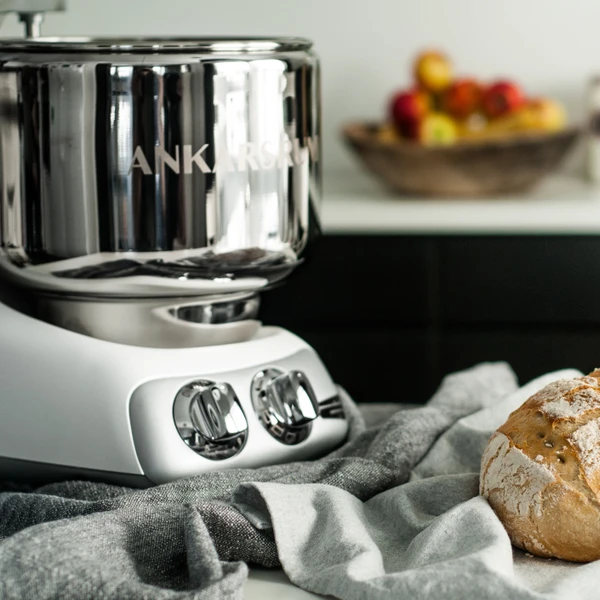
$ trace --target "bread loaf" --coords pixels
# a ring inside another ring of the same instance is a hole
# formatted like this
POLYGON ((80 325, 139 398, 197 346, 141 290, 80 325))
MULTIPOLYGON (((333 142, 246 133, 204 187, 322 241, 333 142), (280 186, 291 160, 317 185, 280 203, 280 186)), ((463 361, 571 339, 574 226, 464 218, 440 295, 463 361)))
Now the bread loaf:
POLYGON ((514 545, 541 557, 555 557, 578 562, 600 560, 600 369, 588 376, 555 382, 547 386, 527 400, 492 436, 484 452, 481 467, 480 492, 488 501, 504 525, 514 545))

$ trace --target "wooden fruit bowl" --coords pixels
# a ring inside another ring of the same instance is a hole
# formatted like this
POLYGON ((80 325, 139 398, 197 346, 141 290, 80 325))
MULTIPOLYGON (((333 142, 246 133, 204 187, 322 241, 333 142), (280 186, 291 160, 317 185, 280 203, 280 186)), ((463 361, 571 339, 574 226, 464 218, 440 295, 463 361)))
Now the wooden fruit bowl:
POLYGON ((530 188, 546 175, 554 170, 578 137, 580 131, 576 128, 568 128, 555 133, 526 133, 487 140, 463 141, 451 146, 429 147, 408 140, 388 141, 379 139, 377 135, 378 124, 356 122, 343 127, 343 136, 368 168, 377 175, 393 190, 401 193, 424 196, 469 197, 491 196, 521 192, 530 188))

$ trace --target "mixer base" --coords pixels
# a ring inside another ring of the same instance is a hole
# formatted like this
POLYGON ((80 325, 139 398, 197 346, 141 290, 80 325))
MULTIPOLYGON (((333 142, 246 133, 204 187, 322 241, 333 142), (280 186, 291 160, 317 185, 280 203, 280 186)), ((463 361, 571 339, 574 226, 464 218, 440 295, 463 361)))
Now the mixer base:
POLYGON ((144 485, 146 480, 155 484, 224 468, 245 468, 314 458, 338 446, 346 437, 348 426, 341 399, 344 392, 335 386, 317 354, 303 340, 280 328, 263 327, 248 341, 211 347, 165 348, 141 347, 104 341, 31 318, 0 303, 0 374, 4 394, 0 403, 0 479, 62 479, 65 475, 144 485), (271 372, 276 374, 266 392, 258 394, 255 382, 271 372))

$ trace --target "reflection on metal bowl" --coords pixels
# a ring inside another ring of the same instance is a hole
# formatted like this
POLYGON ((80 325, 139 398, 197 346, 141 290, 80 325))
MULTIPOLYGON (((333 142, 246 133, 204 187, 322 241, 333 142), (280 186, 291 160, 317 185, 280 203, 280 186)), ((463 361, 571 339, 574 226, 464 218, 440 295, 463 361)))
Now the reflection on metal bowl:
POLYGON ((319 63, 308 41, 300 39, 97 40, 73 39, 7 40, 0 42, 0 198, 0 268, 7 277, 33 289, 90 296, 184 296, 256 289, 289 275, 317 226, 320 196, 320 145, 319 63), (227 288, 220 279, 238 282, 227 288))
POLYGON ((243 293, 220 296, 206 296, 192 300, 185 298, 95 300, 53 295, 37 294, 37 311, 40 318, 58 326, 105 341, 144 347, 175 348, 197 347, 242 342, 248 340, 257 333, 261 325, 257 318, 260 303, 259 295, 243 293))
POLYGON ((205 302, 201 303, 197 302, 190 304, 173 307, 168 309, 169 314, 176 319, 192 323, 217 325, 227 323, 237 322, 249 319, 254 319, 257 317, 260 303, 258 296, 253 295, 234 301, 228 299, 221 302, 205 302))

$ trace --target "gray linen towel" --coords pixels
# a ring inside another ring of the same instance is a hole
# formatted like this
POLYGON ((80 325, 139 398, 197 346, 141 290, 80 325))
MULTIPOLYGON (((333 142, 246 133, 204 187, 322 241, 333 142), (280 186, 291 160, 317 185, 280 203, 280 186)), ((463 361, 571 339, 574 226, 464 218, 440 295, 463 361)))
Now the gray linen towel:
MULTIPOLYGON (((299 586, 310 591, 346 599, 385 599, 462 600, 468 598, 501 600, 600 599, 600 561, 586 565, 533 557, 512 547, 506 532, 486 501, 478 496, 479 462, 490 435, 519 406, 531 395, 553 380, 581 376, 579 371, 565 370, 543 376, 499 401, 484 401, 484 408, 458 421, 438 438, 424 458, 414 467, 409 482, 362 501, 343 490, 320 485, 285 486, 275 483, 242 484, 236 492, 241 510, 265 531, 273 531, 280 561, 288 577, 299 586)), ((431 404, 443 402, 443 395, 438 395, 431 404)))
MULTIPOLYGON (((490 433, 506 418, 507 410, 547 380, 536 381, 526 390, 517 391, 515 376, 506 364, 485 364, 447 377, 432 400, 422 408, 398 412, 380 428, 365 429, 355 407, 347 401, 352 430, 345 446, 320 460, 249 470, 226 471, 194 477, 143 491, 95 483, 68 482, 27 490, 5 484, 0 490, 0 599, 179 599, 242 598, 248 563, 283 567, 290 579, 305 589, 342 598, 541 598, 546 591, 569 598, 575 584, 581 596, 591 598, 594 585, 570 581, 575 570, 562 566, 540 579, 528 559, 515 562, 507 536, 486 502, 477 496, 479 457, 490 433)), ((595 577, 594 564, 575 569, 580 574, 587 568, 595 577)), ((547 376, 548 380, 564 376, 560 373, 547 376)))

